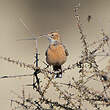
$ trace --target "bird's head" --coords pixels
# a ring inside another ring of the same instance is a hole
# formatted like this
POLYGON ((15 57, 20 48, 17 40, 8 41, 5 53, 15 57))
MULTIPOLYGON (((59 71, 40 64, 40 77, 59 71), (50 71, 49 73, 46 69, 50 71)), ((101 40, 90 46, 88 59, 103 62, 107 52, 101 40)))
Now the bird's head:
POLYGON ((60 37, 59 33, 55 32, 50 32, 52 33, 48 33, 48 39, 50 43, 51 44, 55 44, 56 42, 60 42, 60 37))
POLYGON ((55 32, 50 32, 52 33, 48 33, 48 36, 54 40, 59 41, 60 41, 60 37, 59 33, 55 32))

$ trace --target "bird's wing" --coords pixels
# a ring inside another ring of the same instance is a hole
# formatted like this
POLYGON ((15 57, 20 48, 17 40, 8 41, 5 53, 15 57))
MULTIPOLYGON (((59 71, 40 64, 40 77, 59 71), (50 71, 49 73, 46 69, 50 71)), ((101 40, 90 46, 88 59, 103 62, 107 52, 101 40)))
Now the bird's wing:
POLYGON ((47 56, 48 48, 45 52, 45 56, 47 56))
POLYGON ((62 44, 65 50, 66 56, 70 55, 69 54, 68 51, 64 45, 62 44))
POLYGON ((45 56, 47 56, 48 52, 48 50, 50 47, 50 45, 49 45, 45 52, 45 56))

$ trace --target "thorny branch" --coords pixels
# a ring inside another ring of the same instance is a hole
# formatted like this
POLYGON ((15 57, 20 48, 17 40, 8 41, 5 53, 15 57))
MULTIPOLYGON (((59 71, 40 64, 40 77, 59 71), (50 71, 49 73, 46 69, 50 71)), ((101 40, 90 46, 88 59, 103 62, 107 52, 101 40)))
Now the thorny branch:
POLYGON ((103 49, 106 44, 109 48, 109 43, 108 43, 110 38, 103 32, 103 37, 100 41, 93 43, 89 45, 87 42, 86 35, 85 35, 80 21, 80 17, 78 12, 79 8, 78 6, 74 7, 74 11, 73 15, 76 20, 77 25, 80 33, 81 35, 80 39, 81 39, 84 49, 82 50, 82 54, 78 62, 72 64, 62 70, 63 73, 67 74, 69 70, 73 70, 76 69, 79 71, 75 74, 78 74, 79 76, 77 80, 72 72, 71 71, 72 77, 69 82, 68 84, 65 80, 62 82, 56 82, 58 81, 54 79, 54 71, 50 71, 48 65, 44 63, 47 66, 44 68, 39 68, 38 61, 38 56, 36 56, 36 66, 32 64, 27 64, 18 60, 11 59, 10 57, 3 57, 1 56, 0 58, 12 63, 19 65, 21 67, 28 68, 34 70, 34 74, 23 75, 5 76, 0 77, 0 79, 9 78, 13 78, 31 76, 36 76, 36 81, 32 85, 35 91, 36 91, 37 97, 27 98, 26 98, 24 89, 22 93, 23 97, 19 96, 20 101, 14 99, 10 101, 15 104, 15 109, 20 109, 16 107, 19 106, 26 110, 83 110, 84 102, 88 102, 93 108, 97 110, 101 110, 104 106, 109 107, 110 105, 110 79, 107 75, 109 73, 105 71, 100 69, 98 63, 96 59, 98 55, 97 53, 102 49, 103 49), (90 85, 89 83, 91 80, 93 84, 97 82, 97 83, 101 85, 103 89, 101 90, 97 90, 90 85), (52 96, 49 95, 51 87, 54 87, 55 90, 54 97, 57 97, 57 101, 56 101, 50 97, 52 96), (96 48, 92 50, 90 48, 93 44, 97 44, 96 48), (44 77, 39 79, 38 75, 42 74, 44 77), (42 82, 45 80, 46 78, 46 82, 42 82))

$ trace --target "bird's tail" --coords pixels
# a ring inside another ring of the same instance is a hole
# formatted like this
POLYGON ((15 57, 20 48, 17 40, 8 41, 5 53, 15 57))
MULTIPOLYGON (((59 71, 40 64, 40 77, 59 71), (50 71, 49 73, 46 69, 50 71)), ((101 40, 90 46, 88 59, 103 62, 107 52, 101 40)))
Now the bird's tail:
POLYGON ((53 68, 53 70, 57 72, 55 78, 61 78, 62 76, 62 70, 61 65, 54 65, 53 68), (56 71, 61 71, 59 72, 56 71))

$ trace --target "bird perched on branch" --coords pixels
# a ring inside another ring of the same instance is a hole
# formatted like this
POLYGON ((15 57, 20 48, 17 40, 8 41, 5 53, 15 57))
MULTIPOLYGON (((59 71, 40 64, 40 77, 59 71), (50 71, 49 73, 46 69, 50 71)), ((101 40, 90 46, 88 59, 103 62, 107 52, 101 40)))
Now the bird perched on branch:
POLYGON ((61 78, 62 76, 62 67, 61 67, 66 61, 68 54, 68 52, 64 45, 61 43, 61 41, 59 33, 55 32, 52 32, 48 34, 49 46, 46 51, 45 56, 46 54, 46 61, 48 64, 53 66, 53 70, 56 72, 57 72, 55 77, 57 78, 61 78))

